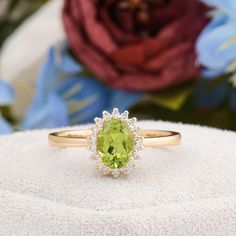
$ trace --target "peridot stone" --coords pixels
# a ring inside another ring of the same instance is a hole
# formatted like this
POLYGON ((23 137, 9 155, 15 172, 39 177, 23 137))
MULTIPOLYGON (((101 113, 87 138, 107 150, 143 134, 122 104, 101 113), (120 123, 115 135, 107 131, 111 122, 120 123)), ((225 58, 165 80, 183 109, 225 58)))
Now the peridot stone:
POLYGON ((97 151, 101 158, 104 165, 113 169, 117 168, 121 168, 127 165, 132 154, 134 145, 134 140, 133 135, 126 122, 120 119, 113 119, 106 121, 104 121, 102 129, 99 133, 97 139, 97 151))

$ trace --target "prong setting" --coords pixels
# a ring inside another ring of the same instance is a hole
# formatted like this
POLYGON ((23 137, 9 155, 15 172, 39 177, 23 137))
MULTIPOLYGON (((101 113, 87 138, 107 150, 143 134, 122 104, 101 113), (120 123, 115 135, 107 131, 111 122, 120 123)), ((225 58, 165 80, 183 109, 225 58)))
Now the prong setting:
POLYGON ((129 118, 129 112, 127 111, 122 112, 124 113, 120 113, 118 109, 114 108, 112 112, 113 113, 110 113, 106 111, 102 112, 103 116, 102 118, 97 117, 94 119, 95 125, 91 130, 91 136, 89 139, 89 149, 92 153, 91 160, 95 160, 97 163, 96 168, 101 171, 103 175, 110 175, 116 178, 123 175, 127 175, 135 166, 135 161, 140 159, 138 152, 142 150, 143 139, 144 138, 140 136, 140 128, 136 126, 137 119, 135 118, 129 118), (104 165, 97 151, 97 139, 99 132, 103 129, 103 125, 104 121, 107 121, 111 119, 121 119, 121 120, 126 122, 129 128, 132 133, 134 141, 134 145, 132 155, 129 159, 127 165, 120 168, 114 169, 104 165))

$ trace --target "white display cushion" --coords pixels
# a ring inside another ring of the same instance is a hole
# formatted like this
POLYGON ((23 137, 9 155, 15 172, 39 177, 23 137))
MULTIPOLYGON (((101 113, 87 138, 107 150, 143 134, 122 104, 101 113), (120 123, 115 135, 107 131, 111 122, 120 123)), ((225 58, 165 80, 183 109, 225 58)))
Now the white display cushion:
POLYGON ((0 138, 0 235, 115 235, 236 235, 236 133, 203 127, 163 122, 146 121, 140 123, 140 127, 172 130, 181 132, 183 136, 183 141, 181 146, 171 148, 153 149, 145 149, 142 153, 143 159, 137 162, 137 167, 129 176, 116 179, 102 176, 95 168, 95 163, 89 160, 90 153, 85 149, 79 148, 63 149, 49 148, 47 142, 47 130, 18 133, 0 138))

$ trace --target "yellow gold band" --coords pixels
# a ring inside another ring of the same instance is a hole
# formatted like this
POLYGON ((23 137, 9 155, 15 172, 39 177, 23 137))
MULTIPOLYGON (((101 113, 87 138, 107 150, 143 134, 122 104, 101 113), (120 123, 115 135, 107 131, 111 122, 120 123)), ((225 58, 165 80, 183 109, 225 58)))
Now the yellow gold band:
MULTIPOLYGON (((89 137, 91 137, 92 133, 90 129, 82 129, 80 130, 74 130, 62 131, 50 133, 48 137, 49 143, 50 146, 66 148, 67 147, 88 147, 89 145, 89 137)), ((161 147, 179 145, 181 141, 181 137, 180 133, 175 132, 171 131, 149 130, 141 129, 140 133, 143 138, 143 146, 146 147, 161 147)))

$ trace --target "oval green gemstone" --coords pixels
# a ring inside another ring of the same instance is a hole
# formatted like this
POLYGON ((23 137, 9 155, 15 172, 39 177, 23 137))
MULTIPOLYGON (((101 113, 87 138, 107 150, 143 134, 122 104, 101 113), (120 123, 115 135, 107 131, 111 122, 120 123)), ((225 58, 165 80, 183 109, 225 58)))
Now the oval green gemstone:
POLYGON ((99 133, 97 139, 97 151, 101 158, 104 165, 113 169, 117 168, 121 168, 127 165, 132 154, 134 145, 134 140, 132 132, 126 122, 120 119, 113 119, 106 121, 104 121, 102 129, 99 133))

